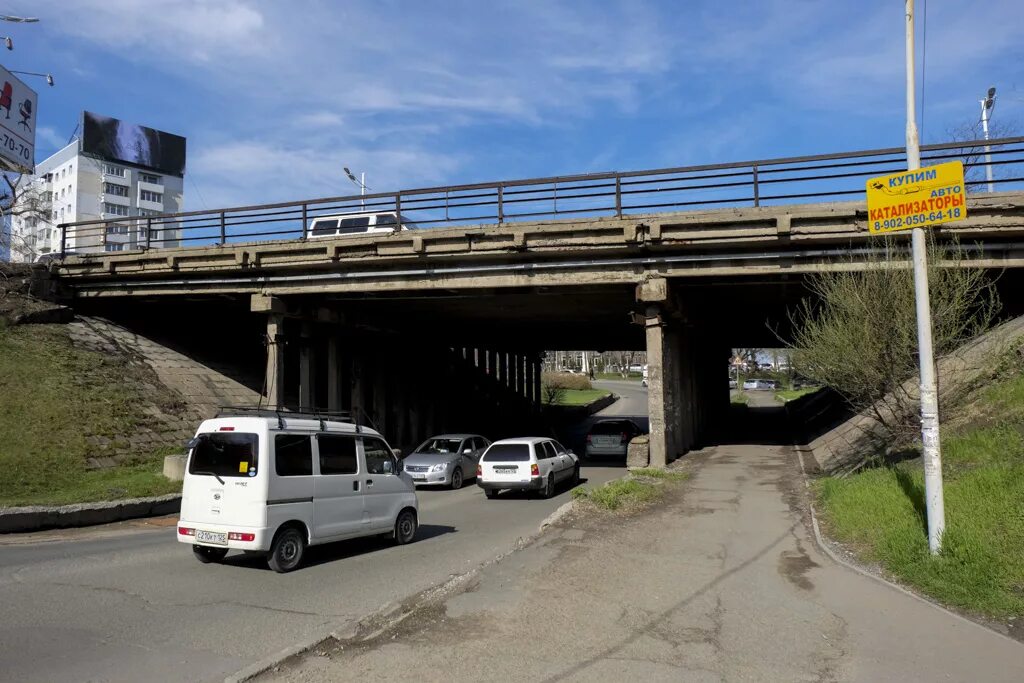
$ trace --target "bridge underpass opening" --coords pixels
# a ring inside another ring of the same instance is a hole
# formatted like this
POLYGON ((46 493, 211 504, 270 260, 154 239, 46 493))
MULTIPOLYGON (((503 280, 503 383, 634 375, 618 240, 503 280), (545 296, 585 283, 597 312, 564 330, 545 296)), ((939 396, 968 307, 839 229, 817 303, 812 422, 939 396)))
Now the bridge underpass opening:
MULTIPOLYGON (((160 296, 77 300, 78 312, 104 316, 170 345, 200 361, 228 369, 235 378, 266 397, 267 404, 354 411, 369 418, 396 447, 406 450, 433 433, 448 431, 480 432, 492 438, 549 432, 540 405, 540 353, 557 350, 645 350, 649 358, 648 411, 652 436, 651 464, 663 465, 693 448, 711 445, 723 438, 743 438, 730 415, 726 367, 732 347, 778 347, 789 336, 787 310, 808 294, 802 276, 780 276, 647 279, 641 284, 485 289, 474 288, 353 294, 160 296)), ((1013 293, 1022 283, 1022 273, 1008 270, 998 282, 1009 315, 1023 305, 1013 293)))

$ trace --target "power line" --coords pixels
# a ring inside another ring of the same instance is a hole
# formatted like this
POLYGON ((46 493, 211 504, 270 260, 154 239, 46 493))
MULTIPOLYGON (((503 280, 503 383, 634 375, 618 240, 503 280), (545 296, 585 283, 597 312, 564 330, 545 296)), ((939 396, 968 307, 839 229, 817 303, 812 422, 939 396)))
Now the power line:
POLYGON ((198 186, 195 181, 193 176, 189 176, 189 178, 204 210, 209 210, 201 193, 198 186))

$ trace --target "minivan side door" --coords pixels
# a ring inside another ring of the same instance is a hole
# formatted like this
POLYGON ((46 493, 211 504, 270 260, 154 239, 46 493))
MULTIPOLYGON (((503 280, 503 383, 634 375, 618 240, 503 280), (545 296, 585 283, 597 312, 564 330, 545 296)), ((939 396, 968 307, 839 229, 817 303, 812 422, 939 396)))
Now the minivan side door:
POLYGON ((357 535, 369 526, 369 518, 366 512, 357 451, 357 438, 353 435, 318 433, 316 437, 317 455, 317 469, 314 476, 313 497, 313 535, 319 540, 357 535))
POLYGON ((365 436, 360 439, 366 470, 363 477, 365 505, 369 516, 369 524, 373 529, 381 531, 391 529, 406 495, 410 492, 409 484, 399 476, 398 462, 384 441, 376 437, 365 436))

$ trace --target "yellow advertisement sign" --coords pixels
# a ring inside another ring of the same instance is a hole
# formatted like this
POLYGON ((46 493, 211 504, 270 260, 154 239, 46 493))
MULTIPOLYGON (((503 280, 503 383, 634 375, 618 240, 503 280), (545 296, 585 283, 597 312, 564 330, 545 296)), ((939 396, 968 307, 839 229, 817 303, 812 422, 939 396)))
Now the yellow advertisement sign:
POLYGON ((963 168, 962 162, 955 161, 937 165, 911 170, 867 180, 868 227, 871 233, 883 233, 929 226, 964 219, 967 215, 963 168))

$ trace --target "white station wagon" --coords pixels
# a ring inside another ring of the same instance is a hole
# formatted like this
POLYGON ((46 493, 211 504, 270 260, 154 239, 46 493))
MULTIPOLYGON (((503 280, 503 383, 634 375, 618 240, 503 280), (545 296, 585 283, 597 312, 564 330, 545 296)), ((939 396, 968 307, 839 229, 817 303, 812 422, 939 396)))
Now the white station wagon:
POLYGON ((396 225, 399 231, 405 231, 417 227, 403 214, 400 221, 396 221, 396 212, 381 211, 378 212, 357 213, 318 217, 312 220, 309 225, 308 238, 313 239, 344 237, 353 237, 361 235, 391 233, 396 232, 396 225))
POLYGON ((539 437, 529 437, 500 440, 491 444, 480 459, 477 470, 477 485, 484 489, 487 498, 495 498, 501 490, 522 490, 537 491, 541 497, 548 498, 553 497, 558 482, 571 481, 570 487, 579 484, 580 468, 578 457, 555 440, 539 437))
POLYGON ((384 439, 374 430, 349 422, 284 412, 228 409, 228 414, 203 422, 190 442, 177 535, 178 541, 191 545, 196 558, 203 563, 221 561, 231 549, 268 553, 268 565, 277 572, 289 572, 300 565, 307 546, 364 536, 389 535, 399 544, 412 542, 418 527, 418 503, 413 483, 384 439))

